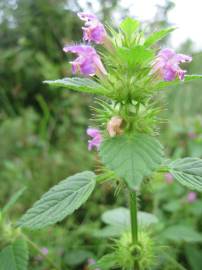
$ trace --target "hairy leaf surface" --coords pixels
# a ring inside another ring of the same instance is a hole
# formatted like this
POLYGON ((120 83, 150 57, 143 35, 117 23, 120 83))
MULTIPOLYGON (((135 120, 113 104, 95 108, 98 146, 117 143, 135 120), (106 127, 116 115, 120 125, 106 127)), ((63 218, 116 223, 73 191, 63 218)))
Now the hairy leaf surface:
POLYGON ((175 161, 172 162, 168 165, 170 173, 174 176, 177 181, 183 185, 191 189, 194 189, 198 191, 202 191, 202 159, 196 158, 191 158, 187 158, 179 159, 175 161))
POLYGON ((163 149, 161 145, 157 139, 146 134, 135 133, 137 134, 119 136, 112 138, 106 139, 101 145, 99 154, 103 163, 110 169, 114 171, 118 176, 123 178, 128 184, 132 188, 137 188, 142 183, 143 177, 151 175, 160 165, 163 159, 163 149))
POLYGON ((70 89, 81 92, 87 93, 104 95, 104 94, 106 91, 107 90, 98 83, 88 78, 80 78, 74 77, 72 78, 67 78, 50 81, 44 81, 44 83, 46 83, 52 86, 57 87, 62 87, 70 89))
POLYGON ((32 208, 28 210, 18 223, 21 227, 25 227, 33 229, 38 229, 43 228, 49 225, 54 224, 62 220, 67 216, 71 214, 83 204, 88 198, 92 192, 95 186, 96 182, 96 177, 94 173, 90 171, 85 171, 69 177, 50 189, 48 192, 43 195, 41 199, 34 204, 32 208))

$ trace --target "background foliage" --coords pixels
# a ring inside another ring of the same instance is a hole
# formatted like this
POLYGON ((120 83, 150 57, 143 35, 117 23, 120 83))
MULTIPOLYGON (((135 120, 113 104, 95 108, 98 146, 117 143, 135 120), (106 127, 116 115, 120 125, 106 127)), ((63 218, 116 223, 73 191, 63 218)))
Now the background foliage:
MULTIPOLYGON (((0 0, 0 137, 0 207, 2 208, 15 192, 26 185, 26 191, 9 212, 12 223, 46 191, 60 180, 76 172, 97 167, 97 160, 87 151, 85 130, 89 123, 90 112, 88 106, 91 102, 91 98, 85 94, 81 96, 76 93, 58 90, 52 90, 46 85, 41 82, 45 80, 68 76, 68 58, 62 51, 63 44, 72 40, 80 41, 81 33, 81 24, 74 12, 85 8, 81 1, 50 0, 0 0)), ((31 240, 36 243, 40 250, 47 246, 49 260, 45 260, 30 243, 30 269, 37 270, 53 269, 49 261, 54 261, 64 269, 88 269, 87 263, 88 259, 95 259, 106 253, 108 247, 107 236, 111 236, 110 228, 105 228, 100 216, 107 209, 127 205, 126 199, 117 192, 120 187, 116 187, 116 194, 112 185, 106 184, 96 191, 86 205, 65 221, 52 228, 30 234, 31 240)), ((196 202, 188 203, 187 196, 189 190, 181 187, 175 182, 169 184, 157 175, 145 190, 144 197, 140 197, 140 210, 154 212, 162 222, 156 228, 160 235, 159 239, 166 245, 172 245, 171 254, 188 269, 200 270, 202 262, 201 253, 202 245, 201 199, 198 193, 196 202)), ((202 108, 201 82, 197 81, 178 88, 174 91, 170 90, 163 95, 159 102, 167 105, 168 109, 164 113, 164 120, 161 126, 161 139, 166 148, 168 156, 178 158, 189 156, 194 157, 202 157, 202 108)), ((106 21, 110 21, 113 12, 120 12, 123 18, 127 12, 120 4, 118 0, 110 1, 103 1, 98 1, 100 8, 99 16, 106 21)), ((187 41, 178 49, 184 53, 193 54, 194 61, 189 65, 189 73, 202 73, 202 53, 193 53, 191 41, 187 41)), ((151 29, 169 25, 166 16, 173 5, 172 1, 167 1, 167 5, 159 8, 154 20, 150 25, 151 29)), ((1 249, 6 245, 0 234, 1 249)), ((91 9, 90 3, 86 5, 91 9)), ((170 41, 164 40, 165 44, 170 41)))

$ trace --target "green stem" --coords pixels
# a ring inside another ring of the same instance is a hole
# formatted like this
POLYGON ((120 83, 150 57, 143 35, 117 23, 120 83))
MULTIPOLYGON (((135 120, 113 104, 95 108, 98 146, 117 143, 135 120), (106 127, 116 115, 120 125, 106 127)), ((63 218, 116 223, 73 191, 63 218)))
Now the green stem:
POLYGON ((137 211, 137 201, 136 192, 132 191, 130 191, 130 210, 131 224, 131 228, 132 240, 133 244, 137 244, 138 242, 138 228, 137 211))
MULTIPOLYGON (((137 196, 135 191, 131 191, 131 190, 129 191, 130 195, 130 209, 131 225, 132 243, 135 245, 139 244, 138 243, 138 220, 137 216, 138 212, 137 207, 137 196)), ((139 270, 139 265, 137 260, 136 259, 134 266, 134 270, 139 270)))

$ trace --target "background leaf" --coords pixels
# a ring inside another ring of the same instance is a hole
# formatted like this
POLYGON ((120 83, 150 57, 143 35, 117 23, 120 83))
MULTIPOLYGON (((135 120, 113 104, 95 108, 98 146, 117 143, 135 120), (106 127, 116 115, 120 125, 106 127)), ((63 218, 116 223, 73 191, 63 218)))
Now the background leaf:
POLYGON ((26 187, 24 187, 21 189, 13 195, 6 205, 3 207, 2 212, 2 213, 6 213, 17 201, 22 195, 26 189, 26 187))
POLYGON ((132 135, 125 135, 107 139, 102 143, 100 149, 99 154, 103 163, 110 169, 114 171, 119 176, 123 178, 128 184, 132 188, 138 188, 142 181, 144 176, 148 176, 154 171, 158 168, 162 161, 163 157, 163 150, 161 144, 155 138, 145 134, 136 133, 132 135))
POLYGON ((0 256, 0 270, 26 270, 28 266, 28 257, 29 257, 28 253, 28 249, 26 241, 23 239, 18 239, 12 244, 6 247, 1 251, 0 256))
POLYGON ((179 242, 202 242, 202 234, 196 231, 191 227, 183 225, 176 225, 169 227, 162 232, 161 237, 165 238, 172 241, 179 242))
POLYGON ((202 191, 202 160, 198 158, 185 158, 183 159, 179 159, 175 161, 172 162, 168 165, 170 173, 175 177, 175 179, 183 185, 191 189, 194 189, 198 191, 202 191))
MULTIPOLYGON (((123 231, 131 229, 130 228, 130 213, 129 209, 122 207, 114 209, 110 210, 109 210, 103 213, 101 218, 104 223, 108 225, 108 226, 101 230, 101 236, 105 237, 121 235, 123 231)), ((157 217, 150 213, 142 212, 143 211, 138 211, 138 222, 140 227, 147 227, 158 222, 158 221, 157 217)))
POLYGON ((145 40, 144 45, 147 47, 151 46, 158 42, 159 41, 163 38, 167 36, 168 34, 176 29, 176 27, 168 27, 170 28, 163 29, 159 31, 153 33, 145 40))
POLYGON ((82 78, 75 77, 71 78, 67 78, 49 81, 44 81, 44 83, 46 83, 52 86, 57 87, 62 87, 74 90, 81 92, 104 95, 104 94, 106 91, 106 89, 96 82, 88 78, 82 78))
POLYGON ((50 189, 47 193, 44 194, 40 200, 36 202, 32 208, 28 210, 18 223, 21 227, 25 227, 33 229, 37 229, 42 228, 55 223, 64 219, 66 216, 71 214, 83 204, 88 198, 92 192, 95 186, 96 182, 96 177, 94 173, 89 171, 84 171, 84 172, 73 175, 62 181, 58 184, 50 189))

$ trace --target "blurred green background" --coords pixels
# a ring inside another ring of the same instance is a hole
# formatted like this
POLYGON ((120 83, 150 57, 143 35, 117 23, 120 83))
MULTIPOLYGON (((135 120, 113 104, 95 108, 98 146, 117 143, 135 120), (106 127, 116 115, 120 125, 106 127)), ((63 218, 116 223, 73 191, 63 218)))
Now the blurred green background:
MULTIPOLYGON (((90 1, 62 0, 0 0, 0 209, 16 191, 25 186, 28 188, 10 213, 10 219, 14 222, 50 187, 69 175, 82 170, 96 168, 96 158, 94 154, 87 151, 87 138, 85 131, 89 123, 90 113, 89 107, 92 103, 92 97, 86 95, 59 89, 51 89, 42 83, 43 80, 61 78, 69 75, 68 56, 63 53, 62 48, 64 44, 73 41, 81 42, 81 23, 75 13, 87 9, 94 12, 90 1)), ((96 190, 87 204, 63 222, 47 230, 31 233, 27 232, 32 240, 41 248, 47 247, 49 257, 64 269, 88 269, 88 259, 96 259, 107 251, 109 243, 104 236, 96 237, 97 230, 103 227, 100 217, 104 210, 127 204, 126 198, 121 192, 115 197, 113 185, 106 184, 96 190)), ((166 244, 172 245, 172 255, 188 269, 201 270, 202 266, 202 259, 200 255, 202 251, 201 241, 202 235, 202 200, 198 194, 195 202, 189 203, 186 196, 190 191, 180 187, 175 182, 169 184, 163 179, 153 179, 153 181, 140 197, 140 208, 157 214, 165 229, 169 226, 174 227, 175 236, 169 237, 169 231, 167 237, 162 236, 166 244), (179 226, 186 226, 188 230, 183 239, 179 239, 179 226)), ((202 82, 195 82, 162 93, 161 102, 168 107, 164 112, 164 120, 161 124, 161 141, 165 146, 168 157, 176 158, 187 156, 202 157, 202 82)), ((98 14, 102 21, 112 23, 111 17, 114 13, 118 14, 123 18, 127 13, 127 9, 117 0, 96 0, 99 9, 98 14)), ((158 7, 154 20, 150 22, 148 31, 168 26, 167 14, 175 6, 173 1, 166 1, 164 5, 158 7)), ((193 45, 190 40, 186 40, 177 50, 193 55, 193 61, 188 68, 190 73, 202 73, 202 52, 193 53, 193 45)), ((31 247, 30 269, 37 270, 52 269, 49 262, 40 257, 35 250, 31 247)), ((164 40, 163 47, 170 41, 164 40)), ((178 269, 173 266, 164 269, 178 269)))

